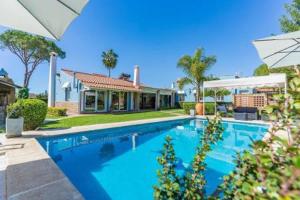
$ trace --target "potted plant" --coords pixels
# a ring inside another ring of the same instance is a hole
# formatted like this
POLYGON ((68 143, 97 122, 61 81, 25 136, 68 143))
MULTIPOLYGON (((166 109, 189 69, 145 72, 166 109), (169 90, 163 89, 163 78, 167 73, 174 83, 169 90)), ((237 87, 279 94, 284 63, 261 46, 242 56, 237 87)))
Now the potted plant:
POLYGON ((6 137, 9 138, 14 137, 18 137, 22 135, 24 120, 22 116, 22 106, 19 104, 21 103, 15 103, 7 107, 6 129, 6 137))

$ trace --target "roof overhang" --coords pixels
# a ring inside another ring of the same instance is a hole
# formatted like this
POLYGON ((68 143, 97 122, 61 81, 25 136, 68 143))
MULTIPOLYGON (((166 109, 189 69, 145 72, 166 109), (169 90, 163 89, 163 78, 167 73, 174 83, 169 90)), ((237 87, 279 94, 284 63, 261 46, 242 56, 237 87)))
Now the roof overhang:
POLYGON ((12 83, 7 82, 2 80, 0 80, 0 84, 15 88, 19 88, 18 89, 23 87, 16 85, 12 83))

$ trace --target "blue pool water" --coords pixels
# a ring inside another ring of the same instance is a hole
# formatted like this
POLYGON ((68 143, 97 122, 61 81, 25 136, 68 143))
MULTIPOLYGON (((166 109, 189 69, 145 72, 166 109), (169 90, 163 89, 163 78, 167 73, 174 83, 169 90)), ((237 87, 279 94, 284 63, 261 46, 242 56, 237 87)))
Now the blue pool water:
MULTIPOLYGON (((179 160, 177 168, 181 174, 189 166, 206 123, 200 119, 184 120, 174 121, 109 129, 55 137, 51 137, 39 139, 40 143, 60 168, 87 200, 105 199, 128 200, 153 199, 153 191, 152 186, 157 183, 156 170, 159 169, 156 159, 159 154, 166 135, 172 136, 176 154, 179 160)), ((258 140, 262 138, 268 127, 262 125, 239 123, 224 122, 223 125, 225 129, 223 136, 223 141, 218 142, 213 148, 206 160, 208 168, 205 174, 208 183, 207 192, 212 193, 220 182, 222 177, 230 172, 234 167, 233 161, 235 153, 248 148, 252 138, 254 140, 258 140)))

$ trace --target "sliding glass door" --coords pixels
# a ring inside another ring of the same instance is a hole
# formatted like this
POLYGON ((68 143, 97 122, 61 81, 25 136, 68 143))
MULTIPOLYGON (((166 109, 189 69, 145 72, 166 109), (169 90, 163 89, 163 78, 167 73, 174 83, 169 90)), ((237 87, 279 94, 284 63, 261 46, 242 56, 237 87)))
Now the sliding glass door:
POLYGON ((119 97, 119 110, 124 110, 122 111, 127 110, 127 92, 120 92, 119 97))
POLYGON ((104 91, 100 91, 90 90, 88 91, 84 91, 84 111, 91 112, 101 112, 105 111, 105 93, 104 91))
POLYGON ((127 92, 121 92, 113 91, 112 94, 112 109, 115 111, 123 111, 127 110, 127 99, 128 97, 127 92))
POLYGON ((140 96, 140 109, 155 109, 156 99, 156 94, 152 93, 141 93, 140 96))
POLYGON ((89 91, 84 91, 84 111, 95 111, 96 100, 96 96, 95 91, 91 90, 89 91))
POLYGON ((112 109, 115 110, 119 110, 119 92, 117 92, 113 91, 112 94, 112 109))
POLYGON ((103 91, 97 91, 97 111, 102 112, 100 111, 105 111, 105 92, 103 91))

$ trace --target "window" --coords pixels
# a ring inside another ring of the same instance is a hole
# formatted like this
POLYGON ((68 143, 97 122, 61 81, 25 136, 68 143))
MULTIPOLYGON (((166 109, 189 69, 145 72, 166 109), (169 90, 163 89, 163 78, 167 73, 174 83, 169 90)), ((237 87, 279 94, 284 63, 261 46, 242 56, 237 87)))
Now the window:
POLYGON ((169 95, 160 95, 160 107, 163 108, 169 108, 171 104, 171 96, 169 95))
POLYGON ((119 110, 119 92, 112 92, 112 109, 115 110, 119 110))
POLYGON ((95 91, 85 91, 84 94, 84 109, 87 111, 93 111, 95 110, 96 98, 95 91))
POLYGON ((103 111, 105 108, 105 95, 104 91, 98 91, 97 94, 97 111, 103 111))
POLYGON ((155 109, 156 99, 156 94, 150 93, 141 93, 140 96, 140 109, 155 109))
POLYGON ((65 101, 70 101, 71 95, 71 88, 69 87, 67 88, 65 88, 65 101))
POLYGON ((127 110, 127 93, 125 92, 120 92, 119 95, 119 110, 127 110))
POLYGON ((185 100, 185 94, 178 94, 178 101, 180 101, 180 102, 185 100))
POLYGON ((217 96, 216 99, 216 101, 224 101, 224 96, 217 96))
POLYGON ((115 110, 127 110, 127 92, 112 92, 112 109, 115 110))

